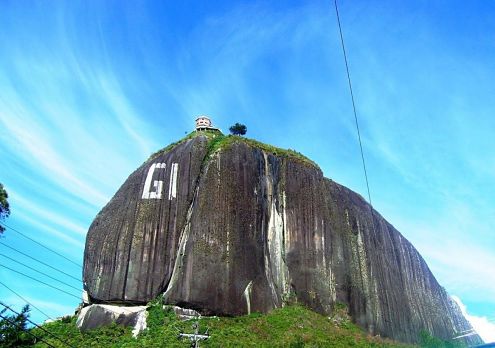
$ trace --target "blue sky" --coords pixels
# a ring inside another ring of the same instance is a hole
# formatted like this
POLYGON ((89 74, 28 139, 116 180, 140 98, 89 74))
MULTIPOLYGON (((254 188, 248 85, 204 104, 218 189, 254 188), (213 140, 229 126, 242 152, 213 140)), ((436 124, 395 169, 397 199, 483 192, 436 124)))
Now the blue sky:
MULTIPOLYGON (((40 2, 1 1, 0 16, 0 179, 10 194, 12 214, 6 223, 71 258, 82 263, 85 235, 93 218, 130 174, 154 152, 190 132, 196 115, 208 114, 223 131, 236 122, 246 123, 250 137, 282 147, 296 149, 319 163, 326 176, 365 195, 365 185, 333 5, 332 1, 248 2, 78 1, 40 2)), ((441 284, 467 307, 467 312, 486 329, 495 324, 495 136, 495 83, 495 2, 485 1, 341 1, 340 10, 368 169, 374 207, 416 246, 441 284)), ((0 267, 0 280, 53 316, 70 313, 78 300, 0 267)), ((80 278, 80 268, 45 251, 8 229, 1 241, 80 278)), ((0 244, 0 253, 34 266, 34 262, 0 244)), ((0 284, 0 299, 19 306, 20 300, 0 284)), ((0 255, 0 264, 43 278, 0 255)), ((46 319, 34 309, 31 316, 38 321, 46 319)), ((78 287, 77 282, 65 277, 66 282, 78 287)))

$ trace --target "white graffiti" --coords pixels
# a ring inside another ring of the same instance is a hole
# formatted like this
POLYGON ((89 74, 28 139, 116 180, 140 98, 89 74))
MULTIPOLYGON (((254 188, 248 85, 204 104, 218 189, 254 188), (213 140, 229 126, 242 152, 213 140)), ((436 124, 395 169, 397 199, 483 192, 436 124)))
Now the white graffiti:
POLYGON ((173 162, 170 175, 169 190, 169 200, 173 199, 171 198, 176 198, 177 180, 177 174, 178 164, 173 162))
MULTIPOLYGON (((142 199, 162 199, 163 181, 161 180, 152 180, 155 170, 162 169, 166 169, 166 163, 153 163, 150 167, 146 178, 144 186, 142 195, 142 199), (151 185, 153 181, 153 190, 151 185)), ((178 163, 173 163, 171 167, 170 176, 169 189, 169 193, 168 197, 170 201, 171 200, 176 197, 177 187, 177 183, 178 163)))

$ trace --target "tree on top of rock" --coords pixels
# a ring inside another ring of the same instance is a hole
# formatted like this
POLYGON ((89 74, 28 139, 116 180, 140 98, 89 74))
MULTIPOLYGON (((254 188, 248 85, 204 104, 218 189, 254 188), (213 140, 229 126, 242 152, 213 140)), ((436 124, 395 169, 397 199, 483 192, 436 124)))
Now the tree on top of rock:
POLYGON ((234 135, 245 135, 247 131, 247 127, 244 124, 236 123, 234 125, 229 128, 230 133, 234 135))

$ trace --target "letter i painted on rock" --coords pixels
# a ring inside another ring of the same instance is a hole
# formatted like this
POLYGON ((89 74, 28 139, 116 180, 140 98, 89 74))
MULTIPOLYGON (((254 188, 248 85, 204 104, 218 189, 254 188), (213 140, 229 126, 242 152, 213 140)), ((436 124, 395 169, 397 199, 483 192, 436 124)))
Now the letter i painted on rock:
POLYGON ((177 179, 178 163, 173 163, 171 169, 170 175, 169 190, 169 200, 171 200, 174 198, 176 198, 177 184, 177 179))
POLYGON ((154 191, 150 191, 152 179, 155 169, 166 169, 166 163, 153 163, 149 169, 145 182, 144 188, 143 190, 142 199, 161 199, 162 197, 163 181, 155 180, 153 182, 154 191))

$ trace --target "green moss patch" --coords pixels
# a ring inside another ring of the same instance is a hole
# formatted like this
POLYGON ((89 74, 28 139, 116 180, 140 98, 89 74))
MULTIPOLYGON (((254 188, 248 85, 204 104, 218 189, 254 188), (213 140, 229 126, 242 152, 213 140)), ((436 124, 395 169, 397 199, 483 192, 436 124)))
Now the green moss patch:
POLYGON ((285 158, 289 158, 297 161, 301 163, 306 164, 319 169, 318 165, 307 157, 296 151, 291 149, 283 149, 251 139, 240 136, 232 135, 224 135, 220 131, 212 130, 206 130, 204 131, 194 131, 178 141, 170 144, 164 148, 152 154, 148 160, 152 160, 165 153, 171 150, 178 145, 198 136, 206 136, 208 139, 208 148, 205 160, 210 159, 212 155, 218 151, 225 150, 234 144, 240 142, 261 150, 268 154, 272 154, 278 157, 285 158))
POLYGON ((175 142, 170 144, 164 148, 159 150, 151 155, 148 160, 148 161, 154 159, 162 154, 169 152, 171 150, 178 145, 183 143, 198 136, 205 136, 207 137, 209 141, 217 137, 223 137, 223 133, 219 131, 215 130, 206 130, 202 131, 194 131, 190 133, 183 138, 175 142))
POLYGON ((211 157, 215 152, 227 149, 236 143, 243 143, 263 151, 268 154, 272 154, 275 156, 283 158, 289 158, 314 167, 319 169, 318 165, 307 157, 296 151, 291 149, 283 149, 251 139, 240 136, 232 135, 220 136, 210 139, 208 146, 207 159, 211 157))

